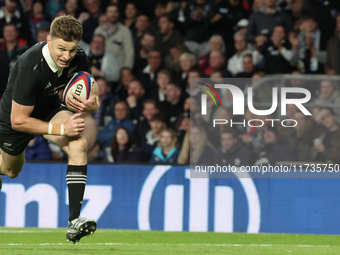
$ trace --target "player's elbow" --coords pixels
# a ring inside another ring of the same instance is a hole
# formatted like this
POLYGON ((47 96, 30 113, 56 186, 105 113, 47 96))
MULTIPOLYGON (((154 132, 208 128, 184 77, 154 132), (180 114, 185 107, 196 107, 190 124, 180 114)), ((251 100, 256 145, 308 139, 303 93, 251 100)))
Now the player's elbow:
POLYGON ((12 116, 11 121, 11 127, 16 131, 21 131, 21 129, 24 123, 23 119, 16 117, 13 118, 12 116))

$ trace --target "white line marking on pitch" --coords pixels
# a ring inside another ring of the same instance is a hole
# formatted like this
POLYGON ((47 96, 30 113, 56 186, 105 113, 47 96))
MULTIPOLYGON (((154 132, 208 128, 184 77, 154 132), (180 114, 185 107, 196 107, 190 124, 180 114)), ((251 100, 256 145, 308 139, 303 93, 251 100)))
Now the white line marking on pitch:
MULTIPOLYGON (((249 246, 256 247, 288 247, 294 246, 298 247, 315 248, 323 248, 338 247, 340 246, 320 245, 296 245, 274 244, 203 244, 173 244, 151 243, 100 243, 77 243, 76 245, 84 246, 101 245, 134 245, 139 246, 137 245, 152 246, 222 246, 229 247, 227 246, 234 247, 245 247, 249 246)), ((50 243, 30 244, 14 243, 11 243, 7 244, 0 244, 0 246, 37 246, 35 245, 42 246, 61 246, 70 245, 70 243, 50 243)))

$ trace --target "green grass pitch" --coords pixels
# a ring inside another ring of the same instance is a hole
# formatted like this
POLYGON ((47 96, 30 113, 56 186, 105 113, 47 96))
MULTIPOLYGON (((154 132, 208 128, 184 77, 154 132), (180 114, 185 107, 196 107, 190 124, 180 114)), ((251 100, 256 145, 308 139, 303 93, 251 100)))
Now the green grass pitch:
POLYGON ((340 254, 340 236, 332 235, 313 235, 291 234, 256 234, 234 233, 214 233, 172 232, 150 231, 124 230, 114 230, 98 229, 93 236, 82 238, 80 242, 75 244, 66 241, 66 229, 10 228, 0 228, 0 254, 5 255, 9 254, 22 255, 30 254, 35 255, 43 255, 56 254, 60 255, 69 254, 89 254, 93 255, 112 254, 262 254, 340 254))

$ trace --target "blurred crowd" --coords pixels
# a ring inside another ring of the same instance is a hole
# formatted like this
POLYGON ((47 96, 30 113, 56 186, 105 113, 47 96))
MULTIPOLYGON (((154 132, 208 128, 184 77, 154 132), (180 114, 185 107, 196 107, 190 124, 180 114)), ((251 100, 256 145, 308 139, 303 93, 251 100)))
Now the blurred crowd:
MULTIPOLYGON (((217 107, 209 97, 207 115, 201 115, 201 91, 194 86, 190 86, 190 78, 210 78, 213 83, 223 78, 248 78, 249 83, 235 82, 243 90, 267 76, 275 74, 326 74, 330 76, 340 74, 340 0, 195 0, 189 1, 137 0, 133 1, 111 0, 1 0, 0 5, 0 93, 4 91, 10 69, 18 58, 32 45, 45 40, 49 32, 49 26, 54 17, 67 14, 76 17, 83 26, 83 37, 79 44, 87 54, 93 75, 98 83, 100 107, 96 113, 82 115, 87 127, 83 134, 88 140, 88 161, 117 163, 126 162, 142 162, 178 164, 206 164, 215 163, 241 165, 293 161, 340 162, 340 108, 336 108, 340 100, 339 88, 336 81, 326 79, 315 81, 290 80, 285 86, 308 88, 312 92, 313 116, 306 116, 294 105, 287 105, 287 116, 298 121, 294 128, 284 128, 278 125, 270 125, 265 119, 272 116, 255 116, 247 109, 243 120, 264 119, 263 127, 233 126, 222 125, 214 129, 210 125, 213 118, 232 120, 232 96, 230 92, 221 90, 223 107, 217 107)), ((62 160, 67 157, 58 147, 37 136, 29 145, 26 151, 26 160, 62 160)), ((257 88, 255 96, 258 103, 271 103, 271 83, 266 83, 257 88)))

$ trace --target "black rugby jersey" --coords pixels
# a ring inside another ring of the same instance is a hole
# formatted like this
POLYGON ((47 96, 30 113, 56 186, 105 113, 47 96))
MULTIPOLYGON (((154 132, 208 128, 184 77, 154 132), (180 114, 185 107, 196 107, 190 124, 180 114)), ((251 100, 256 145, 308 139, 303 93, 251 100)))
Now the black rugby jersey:
POLYGON ((33 46, 21 55, 11 70, 8 81, 7 86, 2 98, 0 110, 0 132, 12 131, 10 118, 12 103, 12 99, 19 104, 29 106, 35 106, 33 111, 30 116, 38 119, 42 119, 52 110, 60 106, 61 102, 57 93, 64 88, 74 73, 78 71, 85 71, 91 74, 86 53, 78 46, 76 55, 66 68, 62 69, 56 66, 49 54, 47 42, 41 42, 33 46))

